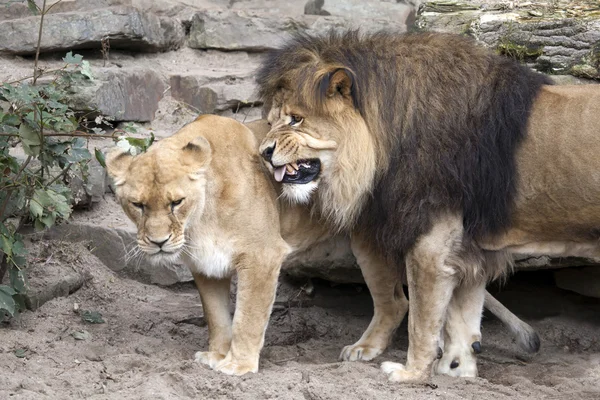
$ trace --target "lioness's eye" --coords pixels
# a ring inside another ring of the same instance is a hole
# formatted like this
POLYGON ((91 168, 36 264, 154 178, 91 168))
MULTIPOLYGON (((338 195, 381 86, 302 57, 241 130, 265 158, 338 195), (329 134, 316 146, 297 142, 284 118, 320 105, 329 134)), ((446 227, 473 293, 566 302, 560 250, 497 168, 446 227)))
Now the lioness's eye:
POLYGON ((303 121, 303 118, 297 115, 291 115, 290 117, 291 119, 289 125, 292 126, 296 126, 300 125, 303 121))
POLYGON ((132 202, 131 204, 135 207, 141 209, 139 210, 143 210, 144 209, 144 205, 142 203, 136 202, 132 202))
POLYGON ((173 208, 181 204, 184 199, 185 198, 181 198, 181 199, 174 201, 171 202, 171 209, 175 209, 173 208))

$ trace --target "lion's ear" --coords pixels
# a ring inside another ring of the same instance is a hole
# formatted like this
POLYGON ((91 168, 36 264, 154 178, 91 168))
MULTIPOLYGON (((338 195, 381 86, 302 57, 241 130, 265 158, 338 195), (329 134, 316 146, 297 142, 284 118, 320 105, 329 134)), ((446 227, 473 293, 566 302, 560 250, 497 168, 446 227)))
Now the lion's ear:
POLYGON ((210 144, 207 139, 201 136, 197 136, 182 148, 183 154, 182 163, 190 167, 192 171, 192 178, 205 167, 204 166, 210 161, 212 152, 210 144))
POLYGON ((105 158, 106 168, 109 175, 114 181, 116 186, 122 185, 125 181, 125 176, 130 165, 134 157, 126 150, 122 148, 118 147, 113 147, 107 154, 105 158))
POLYGON ((337 96, 340 96, 349 101, 354 105, 356 105, 356 85, 353 72, 345 68, 339 68, 329 73, 323 78, 321 85, 321 93, 330 98, 337 96))

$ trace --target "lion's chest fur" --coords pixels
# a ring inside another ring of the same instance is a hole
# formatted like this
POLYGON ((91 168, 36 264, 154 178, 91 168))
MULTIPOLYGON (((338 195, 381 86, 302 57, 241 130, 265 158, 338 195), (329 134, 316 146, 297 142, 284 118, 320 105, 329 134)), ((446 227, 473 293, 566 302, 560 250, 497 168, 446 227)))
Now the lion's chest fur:
POLYGON ((234 269, 232 264, 236 252, 234 242, 227 234, 217 227, 213 226, 204 226, 197 231, 193 231, 188 234, 186 240, 187 244, 187 250, 184 254, 184 259, 192 273, 199 273, 208 277, 218 279, 224 278, 232 273, 234 269))

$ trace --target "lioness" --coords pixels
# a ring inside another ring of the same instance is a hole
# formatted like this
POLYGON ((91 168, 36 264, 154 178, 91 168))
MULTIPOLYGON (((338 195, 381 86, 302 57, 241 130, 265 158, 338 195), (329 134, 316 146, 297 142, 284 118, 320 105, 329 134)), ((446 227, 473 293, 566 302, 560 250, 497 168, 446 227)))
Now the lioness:
POLYGON ((391 265, 406 267, 410 299, 408 355, 406 365, 385 362, 381 368, 396 382, 419 382, 428 379, 444 329, 444 353, 436 372, 475 376, 476 368, 456 372, 456 367, 467 362, 473 365, 480 338, 480 321, 486 282, 509 272, 513 253, 600 257, 600 88, 596 86, 551 86, 549 78, 487 50, 466 37, 436 33, 402 34, 380 33, 365 35, 353 31, 322 36, 300 34, 266 58, 257 79, 272 129, 259 148, 276 181, 282 182, 284 196, 299 203, 305 203, 364 248, 388 258, 377 275, 364 275, 379 303, 394 298, 395 269, 383 269, 391 265), (298 170, 288 170, 287 165, 299 165, 298 170))
MULTIPOLYGON (((107 155, 107 170, 115 182, 117 197, 126 213, 136 223, 138 244, 152 262, 170 262, 181 257, 191 270, 199 291, 209 329, 209 350, 196 353, 196 360, 228 375, 256 372, 282 260, 291 251, 300 251, 331 237, 330 231, 303 206, 291 205, 286 201, 277 203, 278 192, 271 183, 257 153, 258 143, 250 130, 232 119, 207 115, 199 118, 172 136, 156 143, 145 153, 134 157, 117 147, 107 155), (228 309, 230 278, 237 272, 238 284, 236 311, 232 320, 228 309)), ((342 358, 346 360, 370 359, 382 353, 409 307, 398 278, 393 280, 396 297, 382 302, 375 302, 375 315, 366 332, 356 344, 343 348, 342 358)), ((527 350, 537 350, 538 338, 533 330, 489 296, 490 309, 516 334, 520 344, 527 350)), ((367 276, 380 270, 381 256, 353 247, 357 258, 367 276)), ((269 128, 259 122, 250 125, 261 138, 269 128)))

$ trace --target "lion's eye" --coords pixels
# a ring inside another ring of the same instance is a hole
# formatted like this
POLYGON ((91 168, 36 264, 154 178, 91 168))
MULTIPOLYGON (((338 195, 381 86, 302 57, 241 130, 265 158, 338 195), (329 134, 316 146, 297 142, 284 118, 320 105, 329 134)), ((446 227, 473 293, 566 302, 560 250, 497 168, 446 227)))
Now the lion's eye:
POLYGON ((303 118, 297 115, 292 115, 291 114, 290 119, 291 117, 289 125, 292 126, 298 126, 303 122, 303 118))
POLYGON ((132 202, 131 204, 135 207, 143 211, 144 207, 145 206, 141 203, 137 202, 132 202))
POLYGON ((174 201, 171 202, 171 208, 172 210, 176 207, 180 205, 184 199, 185 198, 181 198, 181 199, 174 201))

